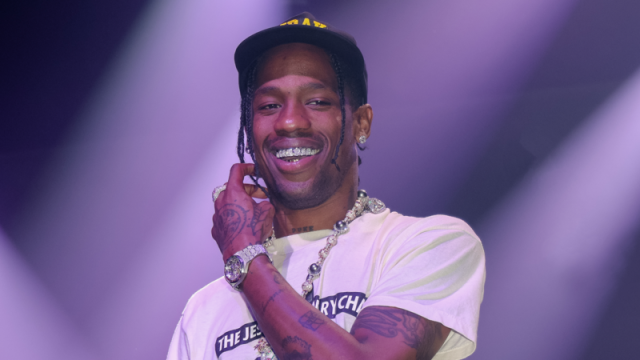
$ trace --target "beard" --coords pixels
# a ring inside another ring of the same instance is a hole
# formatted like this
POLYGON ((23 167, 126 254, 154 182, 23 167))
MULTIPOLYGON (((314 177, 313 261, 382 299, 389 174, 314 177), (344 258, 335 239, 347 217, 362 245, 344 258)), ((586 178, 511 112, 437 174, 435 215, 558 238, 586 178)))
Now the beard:
MULTIPOLYGON (((327 201, 338 189, 344 180, 346 173, 345 169, 336 173, 326 168, 319 172, 317 176, 313 178, 310 184, 301 184, 297 187, 280 186, 271 176, 263 178, 267 187, 269 197, 285 207, 292 210, 301 210, 316 207, 327 201)), ((259 170, 264 174, 263 169, 259 170)))

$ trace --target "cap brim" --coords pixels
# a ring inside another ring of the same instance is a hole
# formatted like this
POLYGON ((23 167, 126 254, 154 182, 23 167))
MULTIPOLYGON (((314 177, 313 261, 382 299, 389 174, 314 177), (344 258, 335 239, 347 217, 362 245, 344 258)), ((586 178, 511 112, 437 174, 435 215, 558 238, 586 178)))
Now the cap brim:
POLYGON ((239 84, 242 93, 246 83, 247 71, 253 61, 270 48, 284 44, 297 42, 315 45, 334 53, 347 62, 355 69, 366 71, 364 67, 364 59, 362 54, 356 45, 350 40, 336 32, 329 31, 311 26, 307 26, 287 25, 263 30, 245 39, 237 48, 234 57, 236 67, 239 73, 239 84))

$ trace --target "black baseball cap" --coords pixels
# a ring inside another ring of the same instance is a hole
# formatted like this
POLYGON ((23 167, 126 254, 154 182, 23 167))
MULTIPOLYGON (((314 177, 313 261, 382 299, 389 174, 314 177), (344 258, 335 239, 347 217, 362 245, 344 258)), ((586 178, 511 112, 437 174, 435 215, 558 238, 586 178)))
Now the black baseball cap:
POLYGON ((268 28, 252 35, 244 40, 237 48, 234 57, 236 67, 239 73, 239 87, 242 96, 246 93, 248 71, 254 61, 267 50, 280 45, 290 43, 305 43, 317 46, 337 55, 341 60, 347 62, 356 75, 363 90, 363 101, 367 104, 367 72, 363 56, 353 37, 347 33, 339 30, 324 22, 317 21, 313 15, 307 12, 303 12, 274 27, 268 28))

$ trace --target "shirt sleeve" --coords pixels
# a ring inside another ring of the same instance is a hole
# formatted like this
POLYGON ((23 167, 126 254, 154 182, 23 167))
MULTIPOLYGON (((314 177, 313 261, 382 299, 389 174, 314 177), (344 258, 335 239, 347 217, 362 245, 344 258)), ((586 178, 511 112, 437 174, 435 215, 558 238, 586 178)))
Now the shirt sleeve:
POLYGON ((167 356, 167 360, 190 360, 189 352, 188 339, 186 334, 182 327, 182 323, 184 316, 181 316, 180 320, 177 325, 175 330, 169 347, 169 351, 167 356))
POLYGON ((483 297, 485 274, 485 259, 481 242, 468 225, 459 219, 439 215, 436 219, 432 218, 421 219, 389 239, 381 253, 379 278, 364 306, 387 306, 401 308, 433 321, 439 322, 453 330, 433 360, 463 359, 475 351, 480 304, 483 297))

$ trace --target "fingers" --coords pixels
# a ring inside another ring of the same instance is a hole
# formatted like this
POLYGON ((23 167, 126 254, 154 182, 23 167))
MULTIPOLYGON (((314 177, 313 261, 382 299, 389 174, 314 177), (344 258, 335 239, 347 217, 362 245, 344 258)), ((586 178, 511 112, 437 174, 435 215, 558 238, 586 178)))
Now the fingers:
POLYGON ((243 185, 244 177, 248 175, 252 175, 254 173, 255 165, 248 163, 240 164, 242 163, 237 163, 232 166, 230 172, 229 180, 228 181, 227 188, 232 188, 236 190, 241 190, 243 185))
POLYGON ((250 163, 246 163, 242 164, 238 163, 233 165, 230 171, 229 180, 227 184, 227 188, 230 189, 240 190, 243 189, 250 197, 263 199, 267 199, 267 196, 262 189, 257 186, 253 184, 244 184, 244 177, 250 175, 255 175, 255 165, 250 163))
MULTIPOLYGON (((268 198, 264 191, 257 186, 253 184, 248 184, 244 183, 243 186, 244 190, 249 196, 253 198, 264 199, 268 199, 268 198)), ((222 191, 219 196, 222 195, 222 191)))
POLYGON ((267 199, 267 195, 257 186, 253 184, 245 184, 247 183, 243 184, 245 192, 252 198, 267 199))

